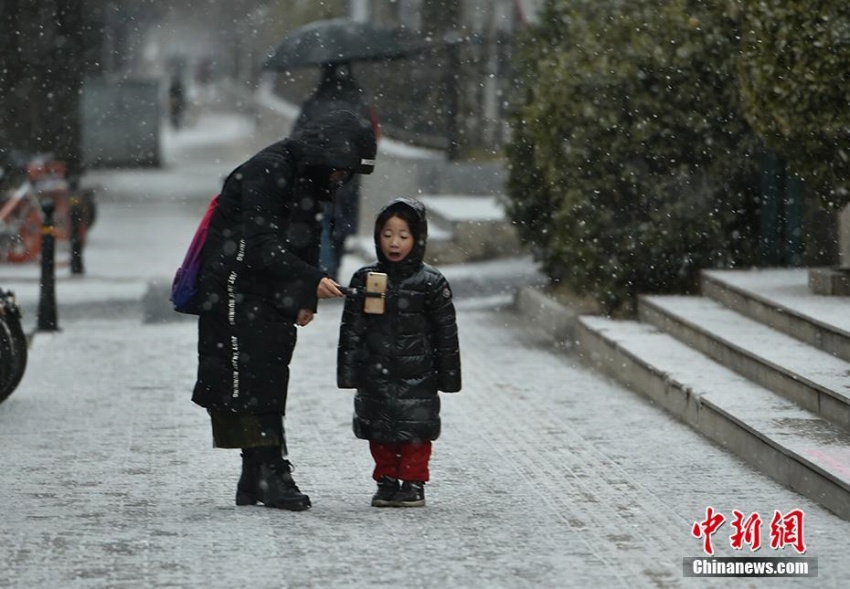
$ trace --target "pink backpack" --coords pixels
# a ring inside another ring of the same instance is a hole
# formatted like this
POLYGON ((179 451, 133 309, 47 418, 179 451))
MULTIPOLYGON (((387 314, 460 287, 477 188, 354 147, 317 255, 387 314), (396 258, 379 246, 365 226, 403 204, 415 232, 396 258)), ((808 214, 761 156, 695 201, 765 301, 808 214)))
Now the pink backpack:
POLYGON ((201 263, 201 253, 208 234, 210 222, 219 200, 219 195, 214 196, 195 233, 181 265, 176 272, 172 284, 170 299, 173 305, 174 310, 180 313, 199 315, 200 311, 199 301, 197 301, 198 289, 198 280, 201 263))

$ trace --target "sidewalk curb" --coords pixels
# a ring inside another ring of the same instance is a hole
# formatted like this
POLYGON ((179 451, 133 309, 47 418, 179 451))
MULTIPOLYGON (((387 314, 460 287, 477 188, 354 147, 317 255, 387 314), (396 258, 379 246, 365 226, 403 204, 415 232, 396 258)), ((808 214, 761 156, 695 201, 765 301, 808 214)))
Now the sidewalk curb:
POLYGON ((529 286, 518 289, 514 302, 514 306, 517 313, 534 324, 557 342, 572 345, 577 344, 576 340, 579 312, 567 306, 563 305, 543 292, 541 287, 529 286))

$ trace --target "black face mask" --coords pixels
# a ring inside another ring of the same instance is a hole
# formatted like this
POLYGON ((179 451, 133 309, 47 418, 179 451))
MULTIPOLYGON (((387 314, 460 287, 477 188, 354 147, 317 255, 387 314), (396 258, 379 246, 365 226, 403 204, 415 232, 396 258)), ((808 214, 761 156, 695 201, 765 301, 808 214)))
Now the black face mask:
POLYGON ((298 181, 302 188, 308 191, 321 201, 331 201, 339 186, 335 183, 331 183, 330 176, 332 168, 321 166, 306 166, 299 177, 298 181))

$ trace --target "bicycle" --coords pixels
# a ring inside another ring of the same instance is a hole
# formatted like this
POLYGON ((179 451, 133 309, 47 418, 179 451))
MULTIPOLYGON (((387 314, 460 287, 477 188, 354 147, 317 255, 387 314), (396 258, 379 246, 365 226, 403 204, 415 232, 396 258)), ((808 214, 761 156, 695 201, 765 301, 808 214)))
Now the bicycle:
POLYGON ((0 260, 8 262, 27 262, 38 259, 41 252, 41 227, 43 219, 41 204, 34 192, 30 183, 26 182, 6 194, 0 207, 0 260))
POLYGON ((22 263, 37 260, 41 252, 42 227, 44 219, 42 200, 51 199, 54 205, 54 235, 57 240, 70 240, 73 225, 72 216, 79 213, 78 238, 82 245, 96 217, 96 206, 93 190, 78 190, 75 183, 67 179, 65 163, 47 154, 26 157, 16 151, 0 164, 0 262, 22 263))
POLYGON ((0 261, 19 263, 37 259, 41 249, 41 232, 43 215, 39 199, 25 169, 20 163, 4 162, 0 167, 0 261))

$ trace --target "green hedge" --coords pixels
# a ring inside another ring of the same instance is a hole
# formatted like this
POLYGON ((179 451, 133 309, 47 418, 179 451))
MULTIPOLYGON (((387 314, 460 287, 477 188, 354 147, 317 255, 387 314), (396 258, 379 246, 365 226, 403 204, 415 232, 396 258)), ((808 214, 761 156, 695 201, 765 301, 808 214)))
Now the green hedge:
POLYGON ((740 114, 736 77, 737 30, 735 16, 726 11, 734 4, 673 0, 669 2, 642 0, 549 0, 544 7, 540 25, 524 38, 516 66, 524 75, 509 118, 515 134, 507 152, 510 163, 508 210, 525 242, 530 243, 549 275, 568 284, 580 294, 590 294, 610 312, 632 310, 636 293, 695 291, 699 268, 753 263, 758 242, 754 235, 756 201, 757 141, 740 114))
POLYGON ((780 154, 791 171, 799 175, 828 208, 836 209, 850 202, 850 4, 845 0, 812 0, 806 3, 795 0, 772 0, 744 3, 739 71, 744 114, 769 148, 780 154))

